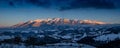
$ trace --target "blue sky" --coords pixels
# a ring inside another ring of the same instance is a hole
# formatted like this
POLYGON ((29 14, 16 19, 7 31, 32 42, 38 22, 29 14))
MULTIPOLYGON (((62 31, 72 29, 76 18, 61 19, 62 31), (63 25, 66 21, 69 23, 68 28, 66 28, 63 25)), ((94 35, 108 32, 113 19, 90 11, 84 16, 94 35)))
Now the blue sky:
MULTIPOLYGON (((3 5, 0 5, 0 26, 10 26, 16 24, 20 22, 25 22, 31 20, 37 19, 40 18, 38 19, 51 18, 63 18, 74 19, 78 19, 82 20, 86 19, 95 20, 101 21, 109 23, 120 23, 120 9, 118 8, 109 9, 107 8, 106 10, 106 6, 105 8, 100 8, 105 6, 100 6, 101 7, 96 9, 95 7, 97 6, 93 7, 94 6, 85 8, 80 8, 75 6, 63 9, 62 11, 58 9, 55 8, 59 8, 59 5, 55 5, 50 7, 36 6, 32 4, 27 4, 21 5, 19 6, 15 4, 17 6, 13 6, 7 5, 3 3, 0 3, 3 5)), ((69 5, 65 5, 65 7, 67 6, 69 5)), ((119 7, 118 5, 117 7, 119 7)))

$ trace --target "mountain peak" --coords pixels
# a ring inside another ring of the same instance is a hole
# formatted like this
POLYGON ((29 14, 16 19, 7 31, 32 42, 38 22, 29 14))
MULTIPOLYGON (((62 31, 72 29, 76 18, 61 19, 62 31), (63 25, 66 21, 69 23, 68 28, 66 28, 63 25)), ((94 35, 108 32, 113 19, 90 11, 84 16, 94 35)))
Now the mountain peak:
POLYGON ((37 19, 32 22, 42 22, 44 20, 42 19, 37 19))

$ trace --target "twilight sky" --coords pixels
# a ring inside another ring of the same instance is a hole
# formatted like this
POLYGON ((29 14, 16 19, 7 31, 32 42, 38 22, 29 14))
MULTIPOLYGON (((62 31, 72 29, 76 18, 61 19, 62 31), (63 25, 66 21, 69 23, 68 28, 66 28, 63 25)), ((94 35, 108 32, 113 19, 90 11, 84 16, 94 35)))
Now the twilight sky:
POLYGON ((30 20, 38 19, 39 17, 39 19, 50 18, 61 18, 76 19, 84 20, 85 19, 96 20, 105 22, 110 23, 119 23, 120 25, 120 0, 105 0, 107 1, 103 0, 0 0, 0 26, 10 26, 16 24, 20 22, 24 22, 30 20))

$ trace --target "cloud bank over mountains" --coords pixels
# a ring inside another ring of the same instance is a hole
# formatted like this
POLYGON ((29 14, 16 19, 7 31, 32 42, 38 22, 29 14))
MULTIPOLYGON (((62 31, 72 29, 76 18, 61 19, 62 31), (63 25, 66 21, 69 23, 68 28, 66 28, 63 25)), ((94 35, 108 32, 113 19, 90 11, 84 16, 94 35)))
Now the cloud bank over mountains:
POLYGON ((0 0, 0 6, 6 6, 4 5, 13 6, 22 6, 26 5, 27 6, 31 5, 40 7, 49 8, 53 8, 61 10, 77 9, 78 8, 92 8, 105 9, 111 9, 120 8, 120 2, 119 4, 120 0, 0 0))

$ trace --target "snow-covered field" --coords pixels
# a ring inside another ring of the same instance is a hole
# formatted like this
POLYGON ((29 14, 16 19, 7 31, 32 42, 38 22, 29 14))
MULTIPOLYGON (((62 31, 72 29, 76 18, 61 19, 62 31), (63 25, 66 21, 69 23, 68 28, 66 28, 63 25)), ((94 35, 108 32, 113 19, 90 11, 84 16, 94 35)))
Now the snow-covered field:
POLYGON ((80 44, 78 47, 78 44, 70 43, 59 43, 55 44, 48 45, 40 46, 36 46, 30 45, 32 46, 26 46, 22 44, 18 45, 14 44, 2 44, 1 43, 0 48, 95 48, 95 47, 83 44, 80 44), (72 44, 74 45, 71 45, 72 44))
POLYGON ((99 41, 114 41, 116 39, 120 39, 120 32, 119 34, 115 34, 111 33, 112 34, 102 35, 98 37, 94 38, 94 40, 99 41))

